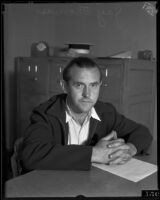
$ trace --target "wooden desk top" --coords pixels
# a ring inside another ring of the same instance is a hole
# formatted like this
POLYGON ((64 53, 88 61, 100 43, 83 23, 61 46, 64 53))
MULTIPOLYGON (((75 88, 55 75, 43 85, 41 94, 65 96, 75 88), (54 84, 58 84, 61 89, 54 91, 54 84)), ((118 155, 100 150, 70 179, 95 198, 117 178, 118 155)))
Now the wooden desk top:
POLYGON ((114 197, 137 196, 141 196, 141 190, 157 190, 157 172, 144 179, 136 183, 130 181, 94 167, 92 167, 90 171, 73 171, 39 170, 35 170, 31 172, 26 174, 7 181, 5 185, 5 197, 75 197, 79 195, 82 195, 86 197, 114 197))

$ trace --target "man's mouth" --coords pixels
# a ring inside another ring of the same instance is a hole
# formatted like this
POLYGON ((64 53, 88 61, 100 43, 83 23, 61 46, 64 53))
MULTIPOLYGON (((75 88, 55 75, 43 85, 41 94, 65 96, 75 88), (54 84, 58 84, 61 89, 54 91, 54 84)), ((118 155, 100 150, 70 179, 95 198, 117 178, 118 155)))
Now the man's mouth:
POLYGON ((80 100, 81 102, 88 103, 94 103, 90 100, 80 100))

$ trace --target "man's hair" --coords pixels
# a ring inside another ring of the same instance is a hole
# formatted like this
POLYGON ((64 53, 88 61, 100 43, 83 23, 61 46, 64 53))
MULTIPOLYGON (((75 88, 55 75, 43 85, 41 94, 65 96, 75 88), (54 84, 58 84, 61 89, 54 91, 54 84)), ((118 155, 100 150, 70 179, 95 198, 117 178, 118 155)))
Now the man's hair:
POLYGON ((88 57, 84 57, 80 56, 80 57, 73 58, 67 65, 64 69, 63 72, 63 80, 67 82, 68 81, 70 80, 70 73, 71 67, 72 69, 75 65, 76 66, 80 68, 97 68, 99 70, 100 76, 100 82, 102 79, 102 74, 100 69, 96 62, 92 60, 92 59, 88 57))

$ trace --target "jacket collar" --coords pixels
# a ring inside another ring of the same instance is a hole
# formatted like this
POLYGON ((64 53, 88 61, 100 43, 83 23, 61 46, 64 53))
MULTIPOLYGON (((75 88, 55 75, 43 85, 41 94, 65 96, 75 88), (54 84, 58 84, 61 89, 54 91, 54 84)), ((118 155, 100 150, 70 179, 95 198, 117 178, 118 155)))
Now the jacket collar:
POLYGON ((60 118, 60 119, 64 124, 65 120, 65 114, 66 104, 66 100, 67 94, 61 94, 53 97, 55 98, 54 105, 46 112, 49 114, 58 118, 60 118))
MULTIPOLYGON (((65 132, 65 144, 67 144, 68 136, 68 124, 66 122, 66 112, 65 114, 66 106, 66 100, 67 94, 61 94, 54 97, 53 96, 53 101, 54 105, 50 107, 50 109, 46 112, 49 114, 58 118, 60 122, 61 122, 65 132)), ((95 132, 97 125, 100 121, 94 118, 91 118, 90 122, 89 137, 87 143, 88 144, 89 144, 95 132)), ((100 118, 101 120, 101 115, 104 111, 103 105, 102 107, 100 104, 100 102, 97 102, 94 107, 97 114, 100 118)))
MULTIPOLYGON (((99 121, 101 121, 101 120, 96 112, 94 107, 92 107, 91 110, 87 116, 89 120, 91 117, 99 121)), ((66 123, 70 121, 72 118, 72 114, 70 113, 71 112, 66 110, 66 122, 65 120, 66 123)))

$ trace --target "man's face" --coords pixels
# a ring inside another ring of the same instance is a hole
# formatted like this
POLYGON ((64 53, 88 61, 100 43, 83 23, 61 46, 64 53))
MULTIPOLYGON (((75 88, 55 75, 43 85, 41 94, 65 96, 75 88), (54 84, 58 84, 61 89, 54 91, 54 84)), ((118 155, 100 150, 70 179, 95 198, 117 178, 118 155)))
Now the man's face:
POLYGON ((98 69, 99 68, 93 67, 95 68, 80 68, 75 65, 74 67, 70 69, 70 80, 66 83, 65 81, 65 89, 68 95, 68 101, 69 105, 74 112, 79 113, 87 113, 95 104, 99 96, 100 87, 101 83, 100 78, 100 73, 98 69))

